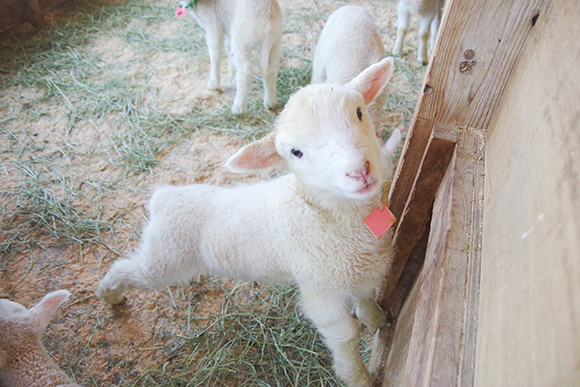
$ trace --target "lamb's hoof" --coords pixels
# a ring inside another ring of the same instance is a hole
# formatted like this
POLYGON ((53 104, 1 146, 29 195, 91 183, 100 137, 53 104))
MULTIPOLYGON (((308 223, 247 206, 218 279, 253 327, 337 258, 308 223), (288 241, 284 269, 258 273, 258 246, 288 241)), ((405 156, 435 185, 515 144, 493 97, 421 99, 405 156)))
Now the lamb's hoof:
MULTIPOLYGON (((360 373, 354 377, 350 378, 340 378, 344 381, 347 386, 352 387, 372 387, 372 378, 366 368, 364 370, 360 370, 360 373)), ((339 374, 338 370, 336 374, 339 374)))
POLYGON ((234 103, 234 104, 232 108, 232 112, 235 114, 242 114, 246 112, 246 108, 245 110, 242 106, 240 106, 234 103))
POLYGON ((123 303, 125 299, 122 292, 114 291, 106 288, 106 286, 102 281, 98 284, 96 295, 102 300, 107 303, 111 305, 115 305, 123 303))
POLYGON ((381 329, 387 326, 388 325, 388 321, 386 317, 386 315, 382 314, 380 317, 373 321, 370 328, 374 330, 381 329))
POLYGON ((375 304, 371 304, 373 307, 363 304, 358 306, 351 314, 356 318, 357 318, 366 326, 373 331, 386 327, 389 323, 385 314, 379 306, 375 304))
POLYGON ((209 82, 208 80, 207 86, 206 86, 208 90, 213 91, 221 91, 219 87, 219 82, 218 82, 214 80, 210 80, 209 82))
POLYGON ((265 97, 264 102, 263 104, 265 108, 272 111, 276 111, 278 107, 278 103, 277 98, 271 98, 265 97))

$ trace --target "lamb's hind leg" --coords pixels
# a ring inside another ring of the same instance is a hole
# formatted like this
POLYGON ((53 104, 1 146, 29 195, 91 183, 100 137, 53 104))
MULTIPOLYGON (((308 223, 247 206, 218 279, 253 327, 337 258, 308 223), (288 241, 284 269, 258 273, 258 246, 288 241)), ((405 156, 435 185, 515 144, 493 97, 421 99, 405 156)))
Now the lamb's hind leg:
POLYGON ((236 93, 233 104, 232 113, 239 114, 243 113, 247 110, 248 98, 250 91, 253 77, 250 53, 250 48, 245 45, 244 43, 232 38, 231 42, 233 55, 232 55, 235 66, 236 74, 236 93))
POLYGON ((264 107, 268 109, 274 109, 277 105, 276 85, 279 67, 279 41, 274 37, 264 41, 261 53, 260 65, 262 74, 264 93, 264 107))
POLYGON ((159 228, 148 226, 143 235, 144 243, 132 257, 116 261, 111 267, 105 276, 100 282, 97 288, 97 296, 109 304, 117 304, 123 302, 123 294, 133 289, 159 289, 167 286, 185 283, 198 273, 194 260, 175 259, 180 254, 163 253, 157 248, 163 244, 158 240, 164 236, 154 232, 159 228))
POLYGON ((393 55, 398 56, 403 54, 403 48, 404 40, 408 31, 410 15, 408 10, 403 2, 399 2, 397 8, 397 34, 396 39, 393 50, 393 55))
POLYGON ((352 318, 348 307, 343 299, 331 296, 324 297, 317 294, 302 292, 302 306, 306 314, 313 322, 324 338, 327 345, 332 352, 334 361, 334 368, 337 375, 349 387, 371 387, 372 381, 369 373, 363 362, 359 352, 360 338, 360 330, 358 321, 352 318))

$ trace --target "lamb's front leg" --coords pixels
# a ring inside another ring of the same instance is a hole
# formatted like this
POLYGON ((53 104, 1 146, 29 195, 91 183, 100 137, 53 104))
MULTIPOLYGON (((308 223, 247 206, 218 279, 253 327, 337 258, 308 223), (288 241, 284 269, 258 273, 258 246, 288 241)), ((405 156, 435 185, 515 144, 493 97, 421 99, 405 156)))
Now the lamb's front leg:
POLYGON ((393 50, 393 55, 397 56, 402 55, 403 51, 403 46, 406 35, 408 31, 410 15, 403 2, 399 1, 397 8, 397 34, 396 39, 393 50))
POLYGON ((426 16, 419 16, 419 38, 418 57, 418 61, 425 65, 428 63, 429 59, 428 49, 428 45, 430 34, 430 29, 433 18, 431 15, 426 16))
POLYGON ((326 344, 332 352, 334 361, 334 368, 337 375, 348 387, 370 387, 372 383, 371 377, 361 358, 359 350, 360 340, 360 329, 358 321, 351 316, 346 300, 340 297, 312 293, 301 291, 302 306, 305 313, 312 321, 324 338, 326 344))

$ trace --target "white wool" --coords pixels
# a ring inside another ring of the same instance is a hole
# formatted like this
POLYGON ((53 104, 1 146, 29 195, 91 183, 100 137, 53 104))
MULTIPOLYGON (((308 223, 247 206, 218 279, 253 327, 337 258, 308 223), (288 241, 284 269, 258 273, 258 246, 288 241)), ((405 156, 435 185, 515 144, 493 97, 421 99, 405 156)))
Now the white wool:
MULTIPOLYGON (((275 132, 241 149, 229 159, 226 165, 232 170, 243 172, 285 163, 292 172, 274 180, 232 187, 221 187, 208 185, 170 186, 157 190, 150 201, 150 221, 144 231, 140 247, 132 257, 116 261, 98 286, 97 295, 110 304, 123 302, 123 292, 136 288, 153 289, 186 282, 201 274, 272 283, 296 283, 299 287, 302 308, 319 330, 333 353, 337 375, 349 386, 370 386, 371 378, 359 354, 359 324, 350 314, 355 307, 358 318, 373 330, 386 325, 386 318, 374 301, 374 292, 384 277, 391 261, 391 232, 375 239, 363 221, 380 202, 383 168, 380 160, 391 155, 381 155, 380 145, 364 107, 383 90, 392 73, 393 59, 388 58, 368 68, 347 85, 310 85, 294 93, 277 119, 275 132)), ((389 151, 397 145, 389 142, 382 150, 389 151)))
MULTIPOLYGON (((271 109, 277 107, 276 84, 279 66, 279 52, 282 33, 281 13, 277 0, 199 0, 196 5, 186 8, 205 31, 210 59, 210 78, 208 82, 208 88, 214 90, 220 88, 220 66, 222 54, 224 47, 228 50, 230 73, 235 66, 236 94, 232 109, 233 113, 242 113, 246 111, 253 76, 252 65, 252 55, 257 47, 259 51, 258 63, 263 81, 264 91, 264 107, 271 109)), ((178 0, 183 7, 189 4, 187 0, 178 0)))
POLYGON ((393 50, 393 55, 401 55, 403 47, 404 40, 409 28, 409 22, 411 15, 417 15, 419 19, 419 36, 418 61, 424 64, 428 63, 428 41, 429 43, 429 51, 433 50, 439 26, 442 10, 445 0, 399 0, 397 7, 397 35, 393 50))
MULTIPOLYGON (((313 59, 313 67, 311 83, 346 84, 372 64, 376 63, 385 58, 385 50, 376 26, 371 16, 362 6, 348 5, 339 8, 329 16, 318 40, 313 59)), ((368 107, 375 126, 378 131, 381 120, 382 108, 386 100, 386 92, 382 92, 368 107)))
POLYGON ((69 298, 71 294, 66 290, 59 290, 46 295, 41 302, 29 309, 15 302, 5 299, 0 299, 0 385, 4 387, 78 387, 55 363, 41 344, 40 339, 46 328, 54 316, 57 308, 69 298))

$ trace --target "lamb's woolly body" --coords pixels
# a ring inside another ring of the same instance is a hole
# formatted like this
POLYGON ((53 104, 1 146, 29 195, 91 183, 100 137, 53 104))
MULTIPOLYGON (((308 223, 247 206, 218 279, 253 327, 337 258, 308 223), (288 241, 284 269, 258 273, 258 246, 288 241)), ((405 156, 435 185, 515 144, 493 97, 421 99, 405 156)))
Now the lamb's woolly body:
POLYGON ((6 300, 0 300, 0 386, 5 387, 79 387, 58 367, 41 344, 40 340, 43 332, 53 316, 57 307, 69 298, 70 292, 63 290, 49 293, 39 304, 28 310, 19 304, 6 300))
POLYGON ((12 359, 17 358, 17 361, 8 361, 5 368, 0 369, 0 385, 6 387, 80 387, 69 378, 50 357, 46 351, 37 343, 21 342, 20 344, 23 350, 19 352, 15 351, 11 357, 12 359))
POLYGON ((403 47, 404 40, 409 28, 409 23, 411 15, 417 15, 419 19, 419 33, 418 61, 426 65, 428 61, 428 47, 431 51, 434 46, 441 16, 442 10, 445 0, 399 0, 397 7, 397 35, 393 50, 393 55, 401 55, 403 47))
MULTIPOLYGON (((311 83, 344 84, 349 82, 369 66, 385 58, 385 50, 376 26, 371 16, 362 6, 348 5, 339 8, 329 16, 319 38, 314 55, 311 83)), ((386 100, 386 92, 382 92, 369 107, 375 126, 380 124, 382 108, 386 100)))
MULTIPOLYGON (((235 67, 236 75, 236 94, 232 110, 235 114, 246 111, 253 74, 252 69, 252 53, 257 47, 259 52, 258 64, 260 68, 264 87, 264 107, 273 108, 277 105, 276 88, 276 82, 279 65, 279 50, 282 32, 281 21, 281 13, 277 0, 199 0, 194 7, 190 8, 194 17, 200 26, 205 30, 210 59, 210 78, 208 82, 208 89, 218 89, 220 85, 220 65, 224 44, 228 52, 230 73, 235 67)), ((181 0, 182 5, 187 5, 188 1, 181 0)))
POLYGON ((380 148, 370 118, 364 111, 366 104, 382 91, 391 75, 394 60, 388 58, 372 66, 347 85, 310 85, 294 94, 278 117, 275 132, 239 150, 226 164, 231 170, 240 171, 269 167, 284 162, 290 170, 291 174, 269 181, 232 187, 201 185, 161 188, 154 193, 150 202, 150 221, 143 234, 141 245, 133 257, 115 262, 98 286, 97 296, 112 304, 122 302, 124 291, 134 288, 158 288, 188 281, 200 274, 213 275, 275 283, 295 282, 299 286, 302 309, 321 332, 333 353, 337 375, 350 386, 370 387, 371 380, 358 351, 360 339, 358 322, 350 316, 353 306, 359 319, 373 330, 386 325, 386 317, 374 302, 374 291, 384 277, 391 261, 391 233, 377 240, 364 223, 364 218, 379 204, 381 183, 380 148))
POLYGON ((143 277, 149 278, 148 271, 153 271, 156 278, 161 270, 165 271, 163 283, 157 283, 158 287, 187 282, 198 274, 223 276, 242 280, 281 283, 291 282, 334 290, 338 288, 357 289, 369 282, 368 273, 379 273, 371 286, 371 290, 383 274, 388 263, 384 258, 389 251, 388 237, 378 240, 372 236, 363 220, 377 204, 371 202, 361 207, 326 209, 318 204, 316 198, 308 195, 294 175, 287 175, 275 180, 231 188, 202 185, 160 188, 152 197, 150 206, 151 218, 143 236, 144 246, 137 254, 142 262, 143 277), (157 259, 162 253, 163 261, 157 259))

